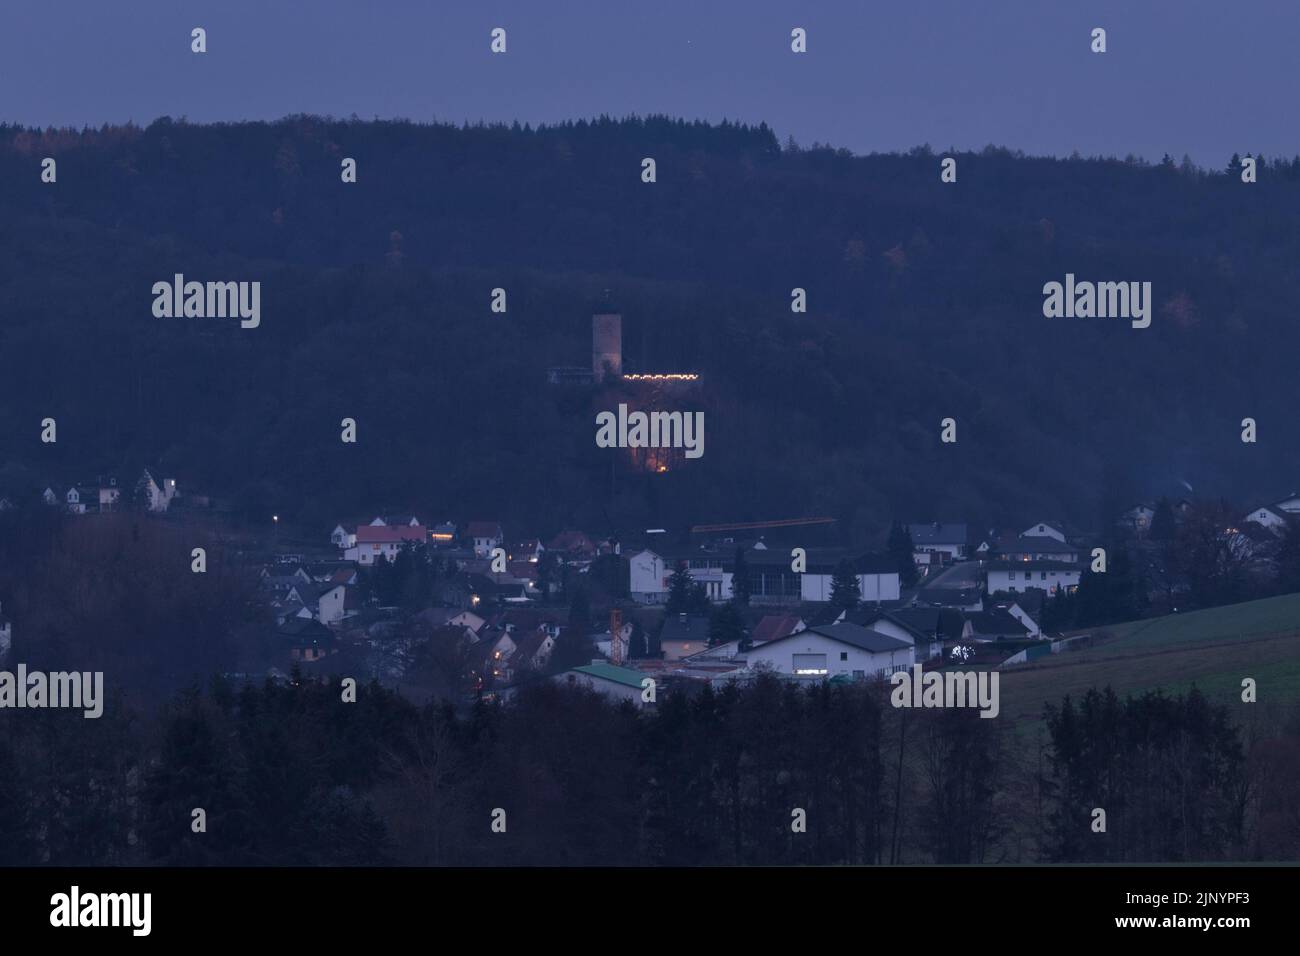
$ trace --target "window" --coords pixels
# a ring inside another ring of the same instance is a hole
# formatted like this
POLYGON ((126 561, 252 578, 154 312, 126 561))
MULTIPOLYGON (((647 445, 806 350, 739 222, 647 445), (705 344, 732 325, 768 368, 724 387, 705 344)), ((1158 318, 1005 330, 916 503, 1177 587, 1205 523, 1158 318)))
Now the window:
MULTIPOLYGON (((1047 572, 1040 572, 1040 580, 1046 580, 1047 578, 1047 572)), ((1053 576, 1055 576, 1055 572, 1053 572, 1053 576)))
POLYGON ((865 676, 865 672, 862 670, 853 670, 853 677, 857 679, 863 679, 865 676))
POLYGON ((826 654, 793 654, 792 659, 792 668, 795 674, 806 675, 824 675, 828 672, 827 667, 826 654))
POLYGON ((848 652, 840 652, 840 661, 847 662, 848 658, 848 652))
POLYGON ((1009 580, 1016 580, 1016 571, 1009 571, 1008 574, 1009 580))

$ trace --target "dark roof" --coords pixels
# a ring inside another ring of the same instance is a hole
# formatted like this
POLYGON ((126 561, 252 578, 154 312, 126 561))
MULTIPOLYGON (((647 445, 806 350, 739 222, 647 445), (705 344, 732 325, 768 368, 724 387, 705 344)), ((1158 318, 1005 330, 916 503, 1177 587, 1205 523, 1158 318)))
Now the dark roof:
POLYGON ((970 613, 965 616, 971 623, 975 635, 1024 636, 1028 634, 1028 629, 1023 623, 1006 611, 1001 609, 996 609, 992 611, 970 613))
POLYGON ((1046 536, 1022 536, 1011 541, 999 541, 994 545, 994 549, 1001 553, 1041 553, 1045 554, 1060 553, 1079 553, 1079 546, 1060 541, 1052 537, 1046 536))
POLYGON ((902 650, 912 647, 908 642, 850 623, 820 625, 808 628, 806 630, 771 643, 813 633, 874 653, 902 650))
POLYGON ((889 621, 911 634, 915 640, 932 640, 939 628, 940 610, 936 608, 899 609, 888 611, 884 611, 869 607, 858 607, 849 612, 846 618, 846 622, 869 628, 878 621, 883 620, 889 621))
POLYGON ((709 618, 701 615, 686 615, 686 621, 682 621, 679 615, 668 615, 665 619, 660 635, 660 643, 668 641, 707 641, 709 626, 709 618))
POLYGON ((333 647, 337 642, 337 638, 329 628, 314 619, 293 617, 288 619, 277 630, 278 636, 285 639, 294 647, 333 647))
POLYGON ((1080 572, 1082 565, 1075 563, 1046 560, 1033 560, 1029 561, 990 561, 987 566, 987 570, 996 571, 1031 570, 1041 571, 1058 570, 1080 572))
POLYGON ((941 588, 923 588, 916 593, 914 600, 917 604, 944 607, 971 605, 982 599, 982 591, 976 588, 955 589, 941 588))

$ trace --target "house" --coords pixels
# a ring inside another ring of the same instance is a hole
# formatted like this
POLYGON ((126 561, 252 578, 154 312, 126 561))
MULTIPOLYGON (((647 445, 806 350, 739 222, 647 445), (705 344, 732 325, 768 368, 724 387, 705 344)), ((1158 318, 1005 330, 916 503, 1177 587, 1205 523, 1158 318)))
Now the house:
POLYGON ((1030 636, 1027 627, 1018 619, 1003 608, 994 608, 989 611, 972 613, 965 616, 971 625, 971 636, 974 641, 985 641, 1024 639, 1030 636))
POLYGON ((331 543, 340 550, 345 550, 356 546, 356 535, 355 530, 350 531, 341 524, 335 526, 330 536, 331 543))
POLYGON ((150 469, 145 469, 136 484, 137 492, 143 495, 147 510, 156 513, 162 513, 167 511, 178 492, 175 479, 171 478, 156 479, 150 469))
POLYGON ((477 641, 479 632, 483 629, 486 623, 485 619, 472 612, 455 608, 427 608, 416 615, 417 619, 435 628, 452 628, 467 632, 471 640, 477 641))
MULTIPOLYGON (((900 599, 900 576, 896 565, 888 556, 874 555, 863 555, 849 560, 858 583, 860 600, 865 603, 893 602, 900 599)), ((808 570, 800 576, 800 599, 805 602, 825 602, 831 600, 833 580, 839 563, 828 560, 815 563, 810 552, 808 570)), ((783 556, 782 561, 788 566, 788 556, 783 556)))
POLYGON ((542 629, 520 635, 515 651, 511 656, 510 663, 511 670, 516 673, 523 671, 540 671, 545 668, 555 644, 555 638, 542 629))
POLYGON ((547 550, 558 552, 563 555, 566 559, 574 561, 584 561, 593 559, 597 553, 597 547, 594 541, 581 531, 573 530, 567 530, 561 532, 544 545, 547 550))
POLYGON ((806 626, 804 622, 798 615, 789 614, 764 615, 755 626, 750 636, 750 640, 754 645, 766 643, 798 632, 806 626))
POLYGON ((952 608, 964 611, 983 611, 983 593, 977 588, 924 588, 916 592, 911 602, 913 606, 925 606, 943 608, 952 608))
POLYGON ((927 524, 908 524, 908 530, 912 539, 915 552, 923 553, 942 553, 954 560, 961 560, 967 556, 968 540, 968 531, 966 523, 944 523, 935 522, 927 524))
POLYGON ((117 509, 120 501, 120 491, 116 477, 111 476, 105 477, 101 476, 97 479, 98 491, 98 507, 101 512, 109 512, 117 509))
POLYGON ((664 620, 659 636, 659 645, 665 660, 674 661, 693 655, 708 648, 709 620, 706 616, 682 614, 670 615, 664 620))
POLYGON ((284 600, 285 605, 296 601, 309 611, 314 618, 327 625, 336 623, 345 617, 346 588, 342 584, 322 586, 318 586, 314 583, 302 583, 291 586, 284 600))
POLYGON ((1246 516, 1243 523, 1252 523, 1262 526, 1277 535, 1281 535, 1285 533, 1292 513, 1285 510, 1279 505, 1262 505, 1251 510, 1246 516))
POLYGON ((98 510, 98 489, 92 486, 73 486, 66 491, 64 497, 66 509, 70 514, 85 514, 98 510))
POLYGON ((753 648, 745 656, 748 668, 770 668, 781 674, 804 677, 832 677, 841 675, 862 678, 884 676, 911 667, 915 660, 915 646, 908 641, 849 623, 840 623, 811 627, 753 648))
POLYGON ((1274 507, 1292 515, 1300 515, 1300 495, 1293 491, 1280 500, 1274 503, 1274 507))
POLYGON ((645 676, 641 671, 604 662, 594 662, 589 665, 579 666, 555 675, 551 680, 564 685, 587 688, 616 702, 627 702, 638 708, 650 706, 643 698, 645 676))
POLYGON ((278 628, 277 636, 288 649, 293 660, 309 662, 319 660, 337 651, 337 639, 333 632, 319 622, 308 618, 295 617, 286 621, 278 628))
POLYGON ((500 547, 504 539, 500 524, 495 522, 477 521, 470 521, 467 527, 466 534, 476 556, 481 558, 489 556, 494 548, 500 547))
MULTIPOLYGON (((1041 630, 1033 614, 1018 601, 999 601, 990 608, 991 613, 1005 612, 1018 621, 1023 625, 1027 636, 1035 638, 1041 637, 1041 630)), ((1031 595, 1038 595, 1037 605, 1041 617, 1041 597, 1045 592, 1040 589, 1031 589, 1024 594, 1031 595)))
POLYGON ((62 495, 56 491, 53 485, 47 485, 41 495, 43 501, 46 505, 53 506, 59 505, 62 500, 62 495))
POLYGON ((1057 522, 1052 523, 1040 522, 1021 532, 1021 537, 1050 537, 1061 543, 1065 543, 1067 539, 1063 523, 1057 522))
POLYGON ((1051 595, 1062 589, 1068 593, 1077 589, 1083 567, 1077 563, 1043 560, 1027 561, 990 561, 986 570, 986 590, 990 594, 1000 591, 1012 593, 1030 588, 1040 588, 1051 595))
POLYGON ((444 522, 433 526, 429 531, 429 539, 435 546, 444 547, 454 544, 457 537, 457 530, 456 525, 448 522, 444 522))
POLYGON ((1057 538, 1053 535, 1022 535, 1015 539, 999 541, 994 548, 996 558, 1007 561, 1060 561, 1070 563, 1078 562, 1080 549, 1057 538))
POLYGON ((511 547, 508 551, 508 558, 513 562, 537 563, 540 559, 545 550, 539 539, 528 539, 511 547))
MULTIPOLYGON (((865 602, 897 601, 900 594, 900 578, 896 566, 888 557, 867 554, 855 556, 838 549, 808 549, 805 553, 807 564, 805 571, 794 571, 789 551, 756 547, 744 552, 751 605, 784 605, 830 601, 833 579, 841 561, 848 559, 857 579, 861 600, 865 602)), ((667 601, 671 573, 683 562, 693 582, 703 587, 709 599, 716 603, 728 601, 733 595, 733 577, 735 569, 735 550, 716 552, 697 550, 669 558, 647 548, 629 557, 629 591, 633 600, 650 605, 667 601)))
POLYGON ((844 621, 914 644, 917 659, 924 661, 942 656, 943 638, 941 631, 942 611, 937 608, 901 608, 888 611, 861 606, 846 613, 844 621))
POLYGON ((372 566, 381 559, 395 560, 400 549, 408 543, 417 544, 423 543, 426 537, 423 527, 406 525, 394 526, 373 524, 357 527, 355 534, 355 545, 344 552, 344 559, 365 566, 372 566))

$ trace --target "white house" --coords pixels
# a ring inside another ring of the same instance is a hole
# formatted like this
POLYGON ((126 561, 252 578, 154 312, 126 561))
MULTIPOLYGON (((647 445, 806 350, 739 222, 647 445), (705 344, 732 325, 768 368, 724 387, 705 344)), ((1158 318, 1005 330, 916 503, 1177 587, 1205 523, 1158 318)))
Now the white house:
MULTIPOLYGON (((629 592, 633 600, 646 604, 664 603, 668 598, 669 580, 678 562, 646 549, 629 557, 629 592)), ((722 556, 700 553, 685 560, 688 572, 694 583, 701 585, 712 602, 725 602, 732 597, 732 572, 724 569, 722 556)))
MULTIPOLYGON (((856 574, 861 601, 868 603, 900 600, 900 577, 897 570, 873 570, 856 574)), ((826 602, 831 600, 832 586, 834 573, 806 573, 801 576, 801 599, 807 602, 826 602)))
POLYGON ((646 676, 640 671, 603 662, 596 662, 589 665, 578 666, 555 676, 551 679, 558 683, 588 688, 615 701, 626 701, 639 708, 653 705, 643 700, 643 681, 646 676))
POLYGON ((967 553, 968 539, 967 525, 963 523, 953 523, 947 524, 935 522, 927 524, 909 524, 908 530, 913 542, 914 550, 919 553, 943 553, 954 559, 964 559, 967 553))
POLYGON ((1060 542, 1066 542, 1066 536, 1059 526, 1041 522, 1021 532, 1021 537, 1050 537, 1060 542))
POLYGON ((1054 535, 1023 535, 1013 540, 999 542, 996 546, 999 560, 1010 561, 1054 561, 1071 563, 1078 562, 1080 549, 1059 539, 1054 535))
POLYGON ((98 504, 98 490, 75 486, 68 489, 65 495, 66 510, 73 514, 84 514, 95 509, 98 504))
POLYGON ((1039 588, 1052 595, 1063 589, 1068 593, 1078 587, 1082 569, 1082 565, 1056 561, 993 561, 987 566, 986 589, 989 594, 1001 591, 1011 592, 1024 591, 1030 588, 1039 588))
POLYGON ((178 492, 175 479, 171 478, 156 479, 147 468, 142 474, 137 486, 142 488, 149 511, 157 513, 166 512, 178 492))
POLYGON ((915 661, 915 647, 912 642, 848 623, 811 627, 753 648, 745 654, 746 665, 751 669, 766 666, 782 674, 806 677, 831 677, 842 675, 860 678, 881 677, 910 667, 915 661))
MULTIPOLYGON (((790 569, 791 559, 787 553, 764 554, 763 549, 749 551, 746 556, 752 604, 796 604, 800 602, 825 602, 830 600, 834 574, 843 553, 807 553, 807 571, 796 573, 790 569)), ((669 579, 679 561, 684 561, 692 581, 703 587, 708 598, 715 603, 728 601, 733 597, 734 555, 696 552, 679 559, 666 558, 648 549, 629 557, 629 588, 632 598, 640 603, 657 604, 667 601, 669 579)), ((899 600, 900 595, 900 575, 888 558, 866 555, 850 559, 856 573, 861 601, 869 603, 899 600)))
POLYGON ((345 601, 346 589, 342 584, 318 588, 315 584, 304 583, 300 585, 294 585, 287 594, 285 599, 287 604, 295 599, 311 612, 312 616, 327 625, 335 623, 343 619, 345 612, 345 601))
POLYGON ((345 560, 354 561, 361 565, 370 566, 383 558, 394 562, 400 549, 409 542, 420 544, 426 539, 423 528, 403 525, 399 526, 377 525, 372 524, 356 528, 354 545, 346 549, 344 553, 345 560))
POLYGON ((470 521, 467 527, 466 534, 471 541, 475 555, 480 558, 488 557, 493 549, 501 546, 504 539, 500 524, 496 522, 470 521))
POLYGON ((1258 524, 1279 535, 1283 533, 1287 526, 1287 512, 1280 506, 1261 506, 1252 510, 1246 517, 1246 521, 1258 524))
POLYGON ((331 533, 330 538, 331 542, 340 550, 344 550, 355 547, 356 543, 356 534, 355 530, 349 531, 339 523, 331 533))

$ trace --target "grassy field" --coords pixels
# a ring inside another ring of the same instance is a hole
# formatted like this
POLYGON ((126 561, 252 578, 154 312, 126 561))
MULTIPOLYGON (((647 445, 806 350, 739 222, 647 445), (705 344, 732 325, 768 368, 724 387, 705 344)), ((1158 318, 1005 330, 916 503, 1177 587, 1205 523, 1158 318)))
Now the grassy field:
POLYGON ((1114 626, 1103 630, 1110 635, 1087 649, 1055 655, 1041 663, 1001 669, 1000 692, 1002 715, 1008 719, 1037 723, 1047 702, 1058 704, 1067 693, 1076 698, 1091 687, 1112 687, 1120 696, 1158 689, 1171 693, 1186 693, 1193 685, 1215 700, 1241 707, 1241 679, 1255 678, 1259 705, 1287 707, 1300 702, 1300 594, 1296 594, 1114 626))
POLYGON ((1175 614, 1099 629, 1110 632, 1114 637, 1106 643, 1109 648, 1148 648, 1207 640, 1219 642, 1245 637, 1300 631, 1300 594, 1292 594, 1233 605, 1186 613, 1175 614))

